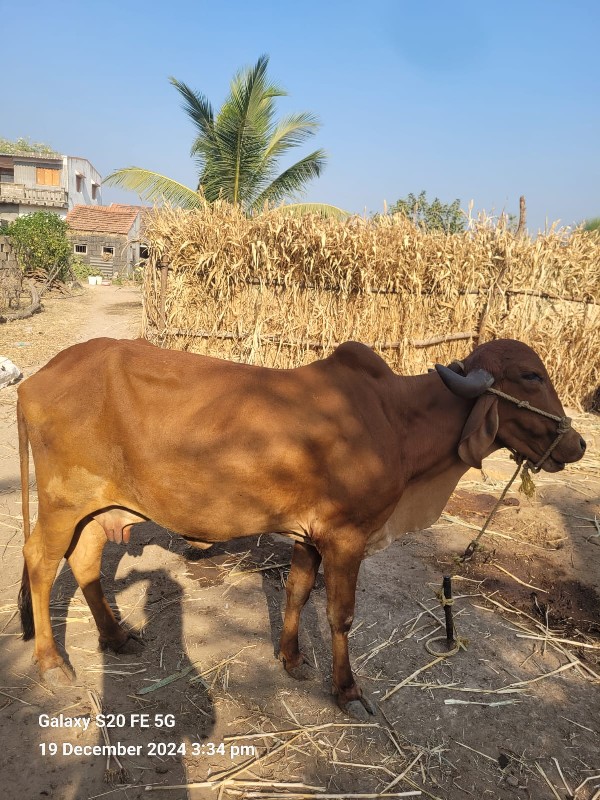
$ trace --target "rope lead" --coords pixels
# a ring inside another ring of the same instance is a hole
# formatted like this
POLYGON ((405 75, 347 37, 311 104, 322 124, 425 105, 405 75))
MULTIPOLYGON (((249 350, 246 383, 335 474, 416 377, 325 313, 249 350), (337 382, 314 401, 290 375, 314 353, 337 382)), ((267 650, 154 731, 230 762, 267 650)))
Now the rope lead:
MULTIPOLYGON (((517 477, 523 465, 522 459, 517 456, 517 467, 515 471, 490 512, 479 533, 475 539, 470 542, 460 559, 461 563, 471 559, 478 545, 479 541, 486 531, 491 521, 499 506, 502 502, 511 486, 517 477)), ((533 486, 533 482, 527 473, 530 482, 533 486)))

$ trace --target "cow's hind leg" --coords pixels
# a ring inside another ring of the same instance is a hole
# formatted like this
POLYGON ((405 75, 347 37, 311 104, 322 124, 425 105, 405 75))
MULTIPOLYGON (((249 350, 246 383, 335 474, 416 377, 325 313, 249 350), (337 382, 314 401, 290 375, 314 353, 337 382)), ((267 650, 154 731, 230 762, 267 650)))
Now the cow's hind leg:
POLYGON ((134 635, 119 625, 103 593, 100 578, 102 553, 107 540, 103 527, 94 520, 90 520, 75 538, 66 555, 73 574, 84 595, 96 623, 99 633, 99 643, 102 650, 110 649, 119 654, 132 654, 142 652, 142 644, 134 635))
POLYGON ((362 721, 368 719, 368 714, 375 714, 375 709, 356 682, 351 669, 348 648, 348 635, 354 618, 355 596, 358 574, 364 551, 364 539, 358 531, 338 531, 334 539, 327 543, 323 550, 324 575, 327 594, 327 614, 331 629, 332 637, 333 667, 333 692, 341 709, 349 715, 362 721))
POLYGON ((280 642, 279 657, 288 673, 297 679, 306 679, 310 674, 306 667, 307 663, 299 648, 298 637, 298 631, 301 612, 314 586, 321 559, 319 552, 311 545, 298 542, 294 546, 291 567, 286 586, 287 601, 283 627, 280 642))
MULTIPOLYGON (((35 630, 35 640, 34 655, 41 675, 48 683, 58 685, 67 685, 73 682, 75 676, 72 669, 59 654, 51 627, 50 606, 51 589, 59 564, 65 553, 73 536, 76 522, 71 515, 62 515, 55 513, 52 517, 53 526, 38 520, 31 535, 27 540, 23 548, 29 584, 25 597, 20 598, 24 606, 31 604, 35 630)), ((28 618, 28 608, 22 608, 22 617, 28 618)), ((24 631, 25 635, 31 631, 24 631)))

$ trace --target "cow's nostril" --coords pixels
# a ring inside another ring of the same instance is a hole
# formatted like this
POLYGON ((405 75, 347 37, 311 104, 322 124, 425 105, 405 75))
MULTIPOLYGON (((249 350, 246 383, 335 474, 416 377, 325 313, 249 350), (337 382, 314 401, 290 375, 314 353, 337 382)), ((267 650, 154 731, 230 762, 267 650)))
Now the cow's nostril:
POLYGON ((586 441, 582 438, 580 438, 580 446, 582 451, 584 452, 586 450, 587 444, 586 446, 586 441))

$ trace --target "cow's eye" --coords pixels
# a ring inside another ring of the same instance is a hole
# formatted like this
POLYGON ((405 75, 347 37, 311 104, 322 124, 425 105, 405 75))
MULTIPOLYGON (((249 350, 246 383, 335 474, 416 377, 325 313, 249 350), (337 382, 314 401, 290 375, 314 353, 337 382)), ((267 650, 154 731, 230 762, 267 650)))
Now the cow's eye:
POLYGON ((543 382, 543 377, 538 374, 534 372, 529 372, 521 374, 522 379, 530 381, 534 381, 543 382))

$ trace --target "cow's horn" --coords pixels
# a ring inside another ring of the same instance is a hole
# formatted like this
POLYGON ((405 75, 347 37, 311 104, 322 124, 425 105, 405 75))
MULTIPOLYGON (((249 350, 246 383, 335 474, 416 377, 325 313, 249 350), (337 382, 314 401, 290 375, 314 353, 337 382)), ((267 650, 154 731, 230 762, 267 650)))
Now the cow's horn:
POLYGON ((465 376, 460 375, 447 367, 436 363, 435 368, 448 389, 458 396, 466 398, 474 398, 483 394, 494 382, 493 376, 485 370, 479 369, 470 372, 465 376))

